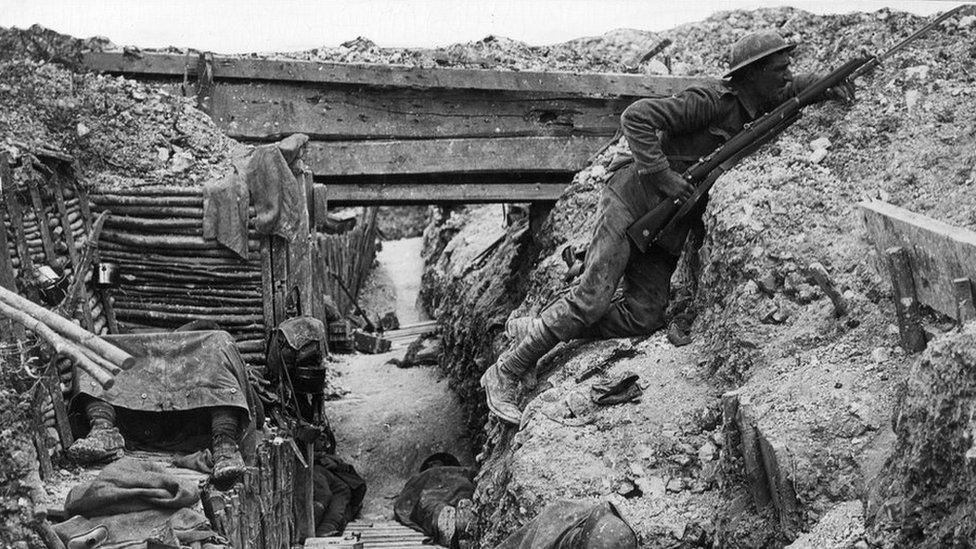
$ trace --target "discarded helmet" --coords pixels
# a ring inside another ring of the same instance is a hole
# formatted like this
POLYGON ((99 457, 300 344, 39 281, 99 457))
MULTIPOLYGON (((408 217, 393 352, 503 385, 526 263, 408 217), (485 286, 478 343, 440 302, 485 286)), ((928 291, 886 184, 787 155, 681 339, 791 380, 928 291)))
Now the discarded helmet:
POLYGON ((735 42, 731 49, 729 64, 730 68, 724 77, 728 78, 741 69, 757 61, 775 53, 792 51, 797 45, 786 42, 777 32, 766 31, 748 34, 735 42))

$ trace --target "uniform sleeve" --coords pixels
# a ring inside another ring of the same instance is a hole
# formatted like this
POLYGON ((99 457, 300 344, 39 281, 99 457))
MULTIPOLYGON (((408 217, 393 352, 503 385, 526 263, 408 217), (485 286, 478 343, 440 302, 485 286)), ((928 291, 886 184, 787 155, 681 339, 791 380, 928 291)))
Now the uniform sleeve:
POLYGON ((621 126, 637 165, 639 172, 656 173, 669 168, 669 163, 662 150, 658 132, 665 131, 674 134, 688 133, 708 127, 719 114, 719 106, 717 97, 704 88, 691 88, 669 98, 647 98, 636 101, 627 108, 621 116, 621 126))
MULTIPOLYGON (((823 76, 823 75, 811 73, 807 73, 794 76, 793 81, 789 84, 783 92, 783 100, 794 97, 813 84, 823 76)), ((821 101, 826 99, 824 98, 820 98, 821 101)))

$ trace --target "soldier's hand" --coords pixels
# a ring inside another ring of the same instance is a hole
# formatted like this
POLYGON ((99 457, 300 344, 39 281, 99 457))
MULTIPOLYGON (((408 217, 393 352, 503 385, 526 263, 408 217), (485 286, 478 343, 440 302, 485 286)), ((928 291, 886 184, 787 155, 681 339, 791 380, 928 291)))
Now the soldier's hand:
POLYGON ((826 95, 827 99, 839 101, 848 104, 852 103, 855 98, 855 88, 854 83, 849 80, 844 80, 839 84, 827 90, 826 95))
POLYGON ((654 182, 658 188, 668 196, 681 202, 684 202, 690 199, 695 190, 693 186, 678 173, 670 169, 654 174, 654 182))

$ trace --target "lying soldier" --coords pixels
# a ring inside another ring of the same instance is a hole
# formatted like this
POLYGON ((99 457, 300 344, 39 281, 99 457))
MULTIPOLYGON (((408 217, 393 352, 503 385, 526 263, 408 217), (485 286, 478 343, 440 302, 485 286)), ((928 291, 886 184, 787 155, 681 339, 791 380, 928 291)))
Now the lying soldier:
POLYGON ((69 456, 81 462, 108 461, 122 456, 123 448, 183 452, 193 452, 209 447, 212 453, 213 478, 216 483, 228 483, 244 471, 242 447, 247 455, 253 451, 255 426, 262 412, 249 387, 243 361, 230 335, 222 331, 169 332, 161 333, 103 336, 108 340, 133 355, 137 362, 132 368, 117 375, 115 385, 107 391, 79 370, 71 409, 84 415, 89 429, 87 436, 75 441, 68 450, 69 456))
POLYGON ((475 489, 474 479, 478 469, 471 467, 462 467, 456 457, 447 453, 437 453, 428 457, 421 465, 418 473, 409 479, 394 502, 394 515, 397 521, 415 530, 425 533, 441 545, 451 548, 458 547, 462 537, 466 537, 468 526, 474 522, 472 497, 475 489))
MULTIPOLYGON (((577 287, 544 310, 539 318, 510 322, 506 331, 515 344, 486 371, 481 380, 491 412, 507 423, 520 424, 521 412, 517 405, 519 380, 533 368, 536 362, 559 342, 579 338, 612 338, 647 335, 665 325, 665 311, 670 295, 670 281, 690 230, 703 231, 702 217, 706 200, 701 200, 690 213, 643 254, 628 238, 626 229, 663 200, 688 201, 695 189, 680 174, 700 158, 708 155, 744 127, 818 79, 816 75, 801 75, 794 79, 790 69, 792 45, 772 31, 747 35, 733 45, 727 81, 719 85, 692 87, 672 97, 640 99, 628 107, 621 117, 621 126, 634 158, 615 159, 609 170, 613 173, 600 198, 594 231, 586 252, 584 269, 577 287), (623 293, 613 298, 619 284, 623 293)), ((854 89, 846 83, 829 91, 823 99, 852 99, 854 89)))

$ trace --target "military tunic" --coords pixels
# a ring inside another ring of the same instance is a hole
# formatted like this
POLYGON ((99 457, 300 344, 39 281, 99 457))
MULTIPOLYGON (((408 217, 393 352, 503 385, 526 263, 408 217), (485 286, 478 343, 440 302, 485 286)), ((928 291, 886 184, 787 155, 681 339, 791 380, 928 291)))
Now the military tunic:
MULTIPOLYGON (((656 176, 669 168, 680 173, 717 148, 764 112, 752 97, 725 84, 691 87, 672 97, 641 99, 629 106, 621 117, 622 130, 630 146, 632 158, 616 158, 611 167, 613 172, 599 202, 596 226, 587 251, 585 269, 577 286, 542 312, 543 323, 562 341, 580 337, 612 338, 648 334, 664 325, 671 278, 686 238, 692 226, 700 225, 706 201, 702 200, 686 218, 657 241, 645 254, 628 239, 626 229, 661 201, 669 198, 654 185, 656 176), (613 297, 619 283, 623 292, 613 297)), ((800 75, 783 90, 783 100, 817 79, 815 75, 800 75)))

